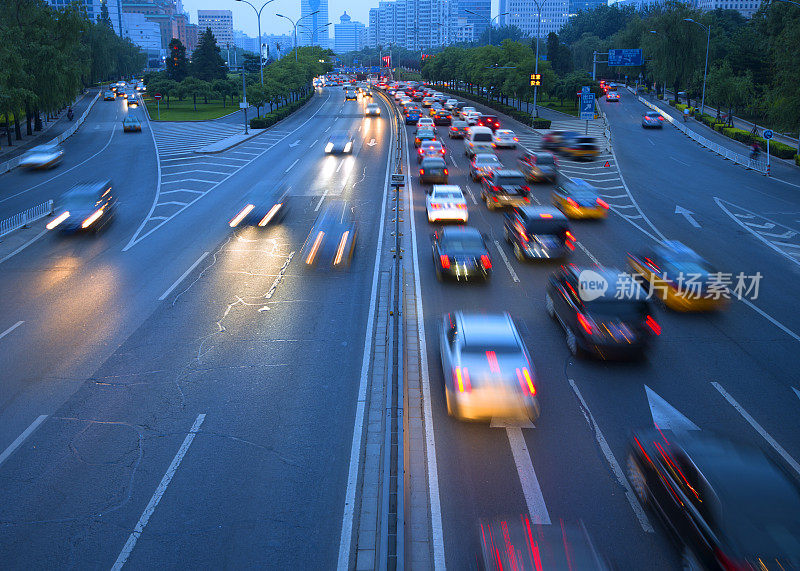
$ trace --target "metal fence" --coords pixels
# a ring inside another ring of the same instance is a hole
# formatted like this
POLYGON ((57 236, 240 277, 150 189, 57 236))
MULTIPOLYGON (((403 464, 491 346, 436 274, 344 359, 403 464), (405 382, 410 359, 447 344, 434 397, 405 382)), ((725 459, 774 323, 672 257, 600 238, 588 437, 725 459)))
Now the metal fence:
POLYGON ((37 220, 53 213, 53 199, 38 205, 9 218, 0 221, 0 239, 18 229, 25 227, 29 224, 37 220))

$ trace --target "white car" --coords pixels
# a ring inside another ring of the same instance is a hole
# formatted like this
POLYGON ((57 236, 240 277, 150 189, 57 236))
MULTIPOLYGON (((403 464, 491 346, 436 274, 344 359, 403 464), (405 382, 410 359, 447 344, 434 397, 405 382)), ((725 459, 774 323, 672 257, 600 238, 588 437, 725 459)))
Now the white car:
POLYGON ((465 114, 464 117, 468 125, 472 126, 477 124, 478 120, 482 115, 479 111, 470 111, 465 114))
POLYGON ((507 148, 517 148, 518 138, 513 131, 506 129, 499 129, 493 133, 493 140, 495 147, 500 148, 502 147, 507 148))
POLYGON ((607 102, 619 102, 620 100, 620 96, 618 93, 614 92, 609 92, 606 97, 607 102))
POLYGON ((374 103, 368 103, 365 108, 365 116, 380 116, 380 108, 378 104, 374 103))
POLYGON ((417 130, 418 129, 422 127, 431 127, 431 128, 435 127, 434 120, 430 117, 421 117, 418 121, 416 125, 417 130))
POLYGON ((465 106, 460 110, 460 114, 462 118, 466 119, 467 114, 471 112, 477 112, 476 108, 475 108, 471 106, 465 106))
POLYGON ((448 110, 453 110, 458 102, 456 99, 450 98, 452 99, 447 99, 444 104, 444 108, 448 110))
POLYGON ((18 165, 23 168, 34 169, 45 169, 53 167, 60 163, 63 157, 64 152, 60 146, 56 144, 51 144, 47 143, 33 148, 25 153, 21 158, 18 165))
POLYGON ((426 209, 429 222, 442 221, 459 221, 465 223, 468 221, 468 217, 467 204, 463 193, 461 189, 458 185, 433 185, 426 197, 426 209))

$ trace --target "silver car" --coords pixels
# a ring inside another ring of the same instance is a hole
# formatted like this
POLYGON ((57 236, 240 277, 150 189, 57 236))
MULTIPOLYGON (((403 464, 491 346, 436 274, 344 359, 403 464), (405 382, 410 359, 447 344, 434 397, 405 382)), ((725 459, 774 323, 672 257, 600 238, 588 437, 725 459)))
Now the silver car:
POLYGON ((663 128, 663 123, 664 119, 662 115, 655 111, 647 111, 642 117, 642 128, 663 128))
POLYGON ((457 311, 444 315, 441 325, 440 348, 448 414, 463 420, 489 421, 493 418, 535 421, 540 414, 535 373, 529 355, 509 313, 491 314, 474 314, 457 311))
POLYGON ((62 148, 56 144, 45 144, 33 148, 24 154, 21 158, 19 164, 20 167, 32 169, 45 169, 54 167, 61 162, 64 152, 62 148))

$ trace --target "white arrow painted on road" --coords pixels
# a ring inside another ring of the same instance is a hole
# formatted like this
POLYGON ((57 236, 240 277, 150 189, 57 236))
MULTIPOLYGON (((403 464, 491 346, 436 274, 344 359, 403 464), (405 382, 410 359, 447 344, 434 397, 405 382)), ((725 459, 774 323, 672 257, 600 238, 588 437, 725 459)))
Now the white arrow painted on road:
POLYGON ((683 215, 689 223, 696 228, 701 228, 700 224, 693 218, 693 212, 686 209, 678 205, 677 205, 675 210, 675 214, 683 215))
POLYGON ((300 143, 300 141, 299 139, 289 145, 290 148, 291 146, 292 148, 296 146, 300 143))
POLYGON ((701 429, 646 385, 645 388, 652 417, 655 426, 661 429, 668 429, 676 432, 680 431, 699 430, 701 429))
POLYGON ((369 141, 368 146, 372 147, 372 146, 376 145, 376 141, 374 138, 369 141))

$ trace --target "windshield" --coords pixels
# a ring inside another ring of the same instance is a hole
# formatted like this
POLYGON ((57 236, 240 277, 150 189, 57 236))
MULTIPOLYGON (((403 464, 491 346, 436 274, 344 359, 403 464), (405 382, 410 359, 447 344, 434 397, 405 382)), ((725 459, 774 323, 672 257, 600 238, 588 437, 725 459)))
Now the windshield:
POLYGON ((523 176, 519 175, 495 175, 494 182, 499 185, 507 185, 524 186, 526 182, 523 176))
POLYGON ((468 252, 483 251, 486 249, 482 239, 479 235, 458 235, 453 237, 445 236, 442 241, 444 247, 450 252, 468 252))
POLYGON ((492 155, 486 156, 488 155, 478 155, 474 161, 476 165, 485 166, 491 166, 502 165, 498 158, 492 155))

